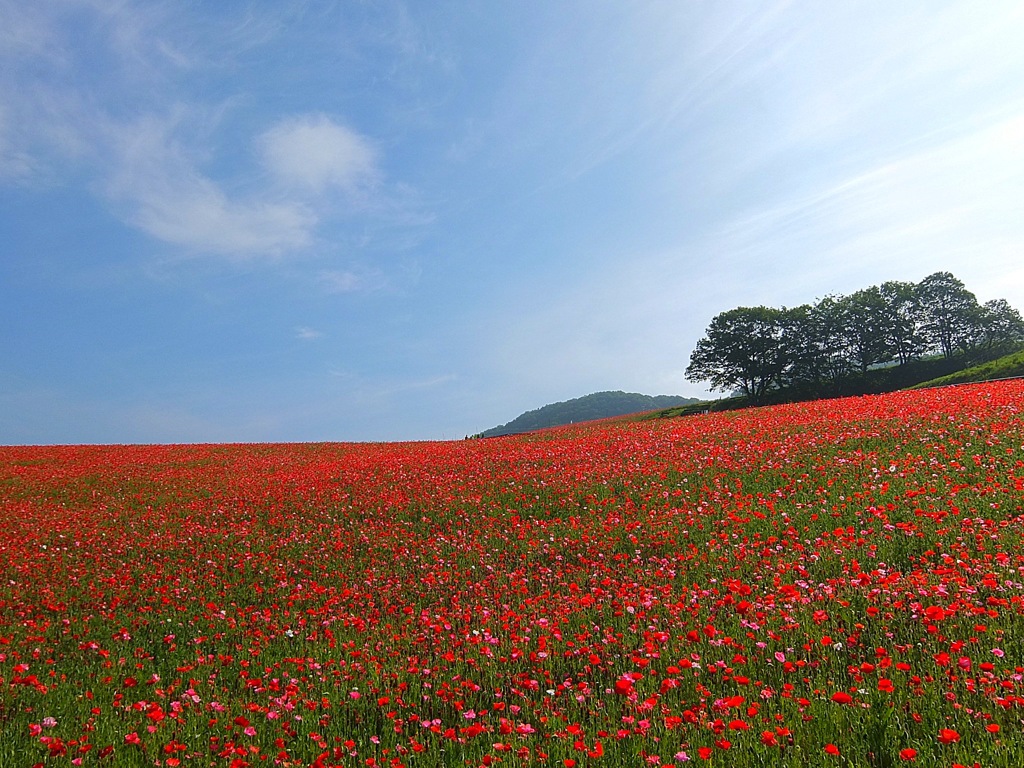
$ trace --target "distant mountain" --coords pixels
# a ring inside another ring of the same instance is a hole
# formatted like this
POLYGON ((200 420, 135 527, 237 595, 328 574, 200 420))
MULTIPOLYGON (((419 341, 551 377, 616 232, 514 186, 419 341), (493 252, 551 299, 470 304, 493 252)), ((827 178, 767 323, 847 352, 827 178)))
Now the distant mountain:
POLYGON ((509 423, 481 432, 480 437, 494 437, 525 432, 572 423, 606 418, 645 411, 661 409, 698 402, 698 398, 690 398, 668 395, 653 396, 619 391, 606 391, 548 405, 524 413, 509 423))

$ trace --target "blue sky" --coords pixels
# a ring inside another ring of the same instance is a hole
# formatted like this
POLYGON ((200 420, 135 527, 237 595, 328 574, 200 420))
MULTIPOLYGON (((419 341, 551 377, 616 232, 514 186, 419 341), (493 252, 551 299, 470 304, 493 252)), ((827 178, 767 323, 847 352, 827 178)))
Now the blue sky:
POLYGON ((0 1, 0 443, 378 440, 461 438, 544 404, 606 389, 698 396, 706 391, 682 378, 690 353, 714 314, 740 305, 790 306, 893 279, 918 281, 935 270, 953 271, 981 301, 1002 297, 1024 310, 1024 8, 1018 2, 469 2, 145 2, 141 0, 0 1))

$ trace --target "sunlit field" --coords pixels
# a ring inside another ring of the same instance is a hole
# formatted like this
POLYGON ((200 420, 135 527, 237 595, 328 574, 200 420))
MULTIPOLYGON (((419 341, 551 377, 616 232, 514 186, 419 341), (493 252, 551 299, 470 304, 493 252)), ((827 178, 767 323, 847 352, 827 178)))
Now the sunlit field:
POLYGON ((583 425, 519 437, 443 443, 0 448, 0 765, 5 766, 660 766, 687 763, 739 766, 1019 766, 1024 764, 1024 383, 1015 381, 644 422, 583 425))

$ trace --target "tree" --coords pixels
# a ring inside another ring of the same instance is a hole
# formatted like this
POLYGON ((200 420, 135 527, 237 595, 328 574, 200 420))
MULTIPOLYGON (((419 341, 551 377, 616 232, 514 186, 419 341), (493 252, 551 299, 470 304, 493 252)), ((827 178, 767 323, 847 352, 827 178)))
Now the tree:
POLYGON ((787 326, 792 317, 791 311, 760 306, 751 308, 741 307, 721 313, 713 319, 707 329, 705 337, 698 342, 685 373, 689 381, 708 381, 713 389, 723 391, 739 390, 756 403, 761 401, 767 391, 774 386, 778 386, 791 362, 791 351, 782 344, 787 336, 787 326))
POLYGON ((850 374, 851 366, 847 348, 846 318, 841 297, 827 296, 812 305, 798 308, 793 312, 801 312, 793 345, 794 354, 790 374, 793 384, 816 394, 834 393, 838 391, 840 382, 850 374))
POLYGON ((885 301, 878 286, 860 290, 840 300, 841 310, 850 364, 864 373, 873 365, 891 360, 890 345, 884 322, 885 301))
POLYGON ((927 344, 922 332, 924 321, 923 309, 918 298, 917 286, 913 283, 900 281, 886 281, 878 289, 883 301, 883 309, 882 326, 887 337, 889 349, 893 357, 900 365, 904 365, 923 354, 927 344))
POLYGON ((1004 298, 986 302, 980 309, 979 336, 975 343, 989 354, 999 351, 1012 349, 1024 340, 1024 318, 1004 298))
POLYGON ((981 315, 976 297, 965 287, 963 283, 949 272, 937 272, 925 278, 917 287, 917 296, 923 311, 924 319, 923 332, 930 346, 947 358, 951 357, 955 351, 968 349, 973 339, 977 338, 981 315))
POLYGON ((974 295, 950 272, 936 272, 918 283, 891 281, 858 291, 849 296, 827 296, 813 304, 793 308, 741 307, 716 315, 693 352, 685 374, 688 381, 709 381, 712 389, 741 392, 756 404, 764 401, 770 390, 788 390, 788 398, 836 394, 873 387, 883 380, 902 381, 917 375, 915 371, 874 376, 871 367, 895 361, 904 366, 929 351, 948 357, 964 352, 967 359, 989 359, 1024 344, 1024 318, 1003 299, 979 305, 974 295), (855 370, 863 374, 854 382, 844 382, 855 370))

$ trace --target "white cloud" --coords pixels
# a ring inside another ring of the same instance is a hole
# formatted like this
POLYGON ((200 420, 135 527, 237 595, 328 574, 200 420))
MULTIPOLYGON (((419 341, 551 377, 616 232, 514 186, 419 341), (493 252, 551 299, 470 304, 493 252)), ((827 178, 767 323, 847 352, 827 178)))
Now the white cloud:
POLYGON ((35 4, 26 5, 14 0, 1 0, 0 5, 0 55, 25 56, 35 56, 39 55, 54 56, 58 55, 59 47, 55 45, 55 40, 46 11, 35 4))
POLYGON ((295 329, 296 338, 306 341, 317 339, 323 337, 323 333, 312 328, 304 326, 300 326, 295 329))
POLYGON ((353 269, 325 270, 318 274, 318 282, 324 291, 331 294, 342 294, 360 291, 364 292, 379 290, 387 286, 387 281, 383 274, 374 269, 364 268, 351 268, 353 269))
POLYGON ((736 219, 722 231, 718 246, 733 261, 785 261, 837 276, 852 270, 860 272, 869 266, 874 273, 890 272, 897 263, 910 279, 916 269, 918 280, 940 263, 966 281, 973 274, 985 280, 1017 262, 1019 256, 1010 256, 1004 245, 1024 246, 1024 231, 1016 214, 1024 187, 1024 110, 1014 114, 998 115, 962 135, 880 160, 848 177, 832 179, 806 196, 790 198, 736 219))
POLYGON ((355 291, 360 288, 361 282, 358 276, 352 271, 339 270, 323 271, 319 277, 319 281, 328 293, 346 293, 355 291))
MULTIPOLYGON (((279 256, 312 246, 321 216, 330 214, 337 203, 324 195, 331 186, 342 187, 348 201, 366 202, 377 197, 370 188, 378 178, 373 152, 365 139, 324 117, 287 118, 257 139, 262 158, 278 183, 260 188, 248 196, 230 195, 223 184, 199 171, 197 152, 178 138, 197 120, 191 110, 180 107, 171 119, 148 117, 130 127, 116 126, 110 129, 117 173, 107 186, 108 194, 127 207, 126 219, 156 238, 195 251, 243 258, 253 256, 279 256)), ((382 287, 380 275, 365 271, 324 272, 320 279, 330 292, 341 293, 382 287)))
POLYGON ((16 180, 30 177, 33 173, 33 163, 31 158, 28 154, 16 147, 10 135, 9 121, 3 104, 0 104, 0 179, 12 179, 16 180))
POLYGON ((274 255, 309 244, 315 217, 300 206, 268 203, 233 203, 208 179, 196 176, 184 179, 179 185, 159 183, 153 187, 137 189, 139 210, 133 220, 139 227, 161 240, 196 250, 239 255, 259 254, 274 255))
POLYGON ((242 257, 253 255, 278 255, 310 244, 317 217, 306 205, 298 201, 232 200, 216 182, 199 172, 189 154, 172 136, 176 120, 162 121, 150 118, 128 128, 117 128, 112 132, 121 138, 116 142, 117 170, 107 187, 108 194, 127 208, 126 216, 132 223, 158 239, 194 250, 242 257))
POLYGON ((284 185, 307 189, 319 193, 332 186, 339 187, 350 193, 374 184, 378 177, 375 151, 367 139, 345 126, 335 122, 323 115, 303 115, 282 120, 258 139, 257 145, 265 165, 284 185))
MULTIPOLYGON (((11 0, 0 0, 0 70, 13 73, 0 79, 0 182, 45 186, 83 180, 114 205, 117 215, 129 224, 192 255, 217 255, 237 258, 286 255, 311 248, 324 219, 337 211, 338 202, 323 193, 341 190, 345 201, 365 212, 384 199, 377 193, 377 154, 366 137, 319 113, 285 117, 256 139, 257 163, 239 168, 217 145, 233 140, 221 135, 247 94, 226 97, 216 104, 205 104, 189 96, 181 75, 188 72, 213 72, 236 52, 272 38, 289 12, 256 14, 236 26, 228 19, 214 21, 211 29, 197 30, 168 6, 105 0, 76 0, 23 7, 11 0), (256 177, 262 167, 268 171, 260 181, 256 177)), ((253 134, 241 134, 243 144, 253 141, 253 134)), ((386 205, 374 215, 392 215, 386 205)))
POLYGON ((409 376, 402 377, 366 376, 341 368, 330 368, 327 373, 336 382, 344 382, 346 395, 355 401, 365 405, 386 403, 393 396, 417 391, 441 388, 459 381, 460 377, 455 373, 445 373, 419 377, 409 376))

